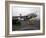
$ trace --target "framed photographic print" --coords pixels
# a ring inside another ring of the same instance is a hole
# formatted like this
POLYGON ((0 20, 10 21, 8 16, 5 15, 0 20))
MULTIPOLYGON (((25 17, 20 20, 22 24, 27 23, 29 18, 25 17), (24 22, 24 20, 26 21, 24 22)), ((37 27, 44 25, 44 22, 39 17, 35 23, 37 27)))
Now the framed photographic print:
POLYGON ((5 17, 5 26, 6 24, 5 29, 6 33, 5 31, 6 35, 5 33, 6 37, 11 36, 16 36, 14 37, 19 36, 26 36, 39 35, 44 35, 45 33, 45 7, 44 3, 39 3, 27 2, 13 1, 6 1, 5 4, 5 12, 6 10, 5 17))

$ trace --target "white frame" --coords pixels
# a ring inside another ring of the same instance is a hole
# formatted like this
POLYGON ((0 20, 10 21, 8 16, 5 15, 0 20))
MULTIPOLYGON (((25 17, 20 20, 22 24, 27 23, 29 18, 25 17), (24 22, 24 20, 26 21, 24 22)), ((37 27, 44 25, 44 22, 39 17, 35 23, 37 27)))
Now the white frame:
MULTIPOLYGON (((10 26, 9 30, 10 28, 9 32, 10 30, 9 34, 20 34, 31 33, 40 33, 41 32, 42 34, 43 28, 43 20, 42 22, 43 18, 42 15, 43 17, 43 11, 42 13, 43 7, 42 6, 36 5, 32 5, 34 6, 29 5, 30 7, 40 7, 41 11, 40 9, 40 15, 41 13, 40 17, 41 15, 40 20, 41 24, 40 22, 40 29, 42 30, 37 30, 31 31, 33 30, 29 31, 31 30, 27 31, 13 31, 12 33, 12 6, 15 6, 15 4, 10 4, 10 13, 9 11, 10 15, 9 20, 10 18, 9 22, 10 20, 10 24, 9 28, 10 26)), ((28 5, 27 5, 27 6, 28 6, 28 5)))

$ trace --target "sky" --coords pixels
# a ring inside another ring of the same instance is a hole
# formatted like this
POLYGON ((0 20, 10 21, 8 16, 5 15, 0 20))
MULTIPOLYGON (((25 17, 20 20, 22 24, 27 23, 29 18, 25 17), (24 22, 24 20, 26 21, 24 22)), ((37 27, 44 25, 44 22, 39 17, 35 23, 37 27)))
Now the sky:
POLYGON ((12 16, 20 16, 21 13, 22 16, 26 16, 26 15, 34 13, 38 15, 39 18, 40 14, 40 8, 38 7, 31 7, 27 5, 28 6, 22 5, 14 5, 16 6, 12 6, 12 16))

